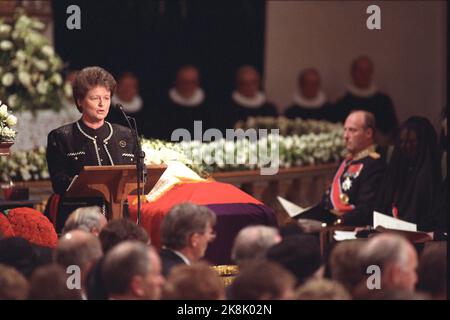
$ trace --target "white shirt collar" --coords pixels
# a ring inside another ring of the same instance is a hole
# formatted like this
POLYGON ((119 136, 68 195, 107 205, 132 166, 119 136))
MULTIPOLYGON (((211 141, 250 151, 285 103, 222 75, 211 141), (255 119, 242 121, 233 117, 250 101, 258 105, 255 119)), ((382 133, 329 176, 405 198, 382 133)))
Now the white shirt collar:
POLYGON ((181 96, 175 88, 171 88, 169 91, 169 97, 171 101, 182 106, 189 107, 196 107, 202 103, 204 101, 205 97, 204 91, 200 88, 198 88, 192 96, 188 98, 181 96))
POLYGON ((316 97, 309 99, 305 97, 299 92, 298 91, 294 93, 293 101, 294 103, 300 106, 311 109, 315 109, 319 108, 325 104, 327 100, 327 98, 324 92, 323 91, 319 91, 316 97))
POLYGON ((246 97, 238 92, 239 91, 233 91, 232 96, 233 101, 243 107, 255 109, 260 107, 266 102, 266 98, 263 92, 259 91, 253 98, 246 97))
POLYGON ((132 100, 128 102, 122 101, 119 97, 115 96, 112 97, 112 103, 116 104, 120 104, 124 107, 124 111, 130 113, 134 113, 139 111, 142 109, 143 103, 142 98, 138 95, 136 95, 132 100))
POLYGON ((370 97, 374 95, 378 90, 378 88, 373 84, 372 84, 366 89, 362 89, 357 87, 353 84, 348 84, 347 87, 348 91, 352 94, 358 97, 370 97))
POLYGON ((187 265, 191 265, 191 263, 187 257, 180 252, 175 250, 172 250, 175 254, 181 258, 187 265))

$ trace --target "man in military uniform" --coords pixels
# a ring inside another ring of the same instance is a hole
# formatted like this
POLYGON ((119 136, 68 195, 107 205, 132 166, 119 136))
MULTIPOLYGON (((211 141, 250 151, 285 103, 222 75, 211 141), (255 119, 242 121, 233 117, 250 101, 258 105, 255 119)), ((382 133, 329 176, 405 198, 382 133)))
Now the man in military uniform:
POLYGON ((357 110, 350 113, 345 122, 344 127, 344 138, 348 154, 339 167, 333 179, 332 184, 323 197, 321 203, 310 209, 302 213, 299 217, 299 221, 300 225, 307 225, 311 222, 310 219, 317 220, 330 224, 334 224, 338 223, 346 225, 366 225, 372 223, 372 214, 378 186, 379 186, 385 170, 385 162, 375 150, 374 140, 375 122, 374 116, 370 112, 357 110))

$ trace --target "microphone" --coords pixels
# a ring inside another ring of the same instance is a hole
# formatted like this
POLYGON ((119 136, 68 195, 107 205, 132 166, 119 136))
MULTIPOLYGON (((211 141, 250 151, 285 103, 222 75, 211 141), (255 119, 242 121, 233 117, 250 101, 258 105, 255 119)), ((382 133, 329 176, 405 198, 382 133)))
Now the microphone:
POLYGON ((142 152, 141 146, 139 142, 137 126, 135 118, 127 115, 124 110, 122 104, 118 103, 114 105, 112 104, 113 108, 120 110, 128 126, 132 132, 136 145, 138 153, 138 156, 136 160, 137 182, 137 195, 138 199, 137 216, 137 225, 141 224, 140 223, 141 211, 141 199, 140 194, 141 190, 141 182, 145 183, 146 173, 146 168, 144 164, 145 154, 144 150, 142 152), (132 120, 134 127, 131 124, 130 120, 132 120))

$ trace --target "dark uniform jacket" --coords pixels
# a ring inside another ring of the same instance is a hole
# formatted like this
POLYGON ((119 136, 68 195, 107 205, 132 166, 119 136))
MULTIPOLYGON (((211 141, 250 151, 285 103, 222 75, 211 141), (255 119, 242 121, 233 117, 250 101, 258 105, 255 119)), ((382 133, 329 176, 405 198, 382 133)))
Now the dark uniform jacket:
POLYGON ((372 224, 373 211, 376 199, 376 195, 386 167, 385 163, 375 151, 373 146, 361 152, 353 158, 346 158, 341 164, 333 179, 331 186, 326 192, 320 204, 301 214, 298 218, 305 219, 313 219, 323 221, 327 223, 334 223, 337 219, 341 219, 341 223, 347 225, 359 225, 363 226, 372 224), (337 215, 338 212, 344 215, 337 215))
POLYGON ((50 132, 48 136, 47 153, 47 161, 53 189, 55 193, 61 196, 58 207, 58 224, 57 231, 62 227, 63 223, 69 214, 78 207, 90 205, 102 205, 104 200, 97 198, 81 198, 73 199, 64 197, 66 191, 75 175, 79 174, 84 166, 117 165, 134 164, 136 160, 137 148, 131 130, 125 127, 115 124, 111 124, 105 121, 103 126, 95 130, 86 126, 81 120, 74 123, 63 126, 50 132))

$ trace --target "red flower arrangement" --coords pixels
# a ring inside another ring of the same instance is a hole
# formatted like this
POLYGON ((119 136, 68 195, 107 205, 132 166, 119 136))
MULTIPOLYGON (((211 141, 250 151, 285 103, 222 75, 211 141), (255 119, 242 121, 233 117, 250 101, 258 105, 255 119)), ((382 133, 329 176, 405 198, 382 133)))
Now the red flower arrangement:
POLYGON ((14 232, 14 236, 25 238, 31 243, 41 246, 54 248, 57 244, 58 238, 52 223, 40 212, 35 209, 24 207, 8 210, 5 214, 14 232))
POLYGON ((15 235, 14 231, 9 221, 5 215, 1 213, 0 214, 0 234, 4 237, 14 237, 15 235))

